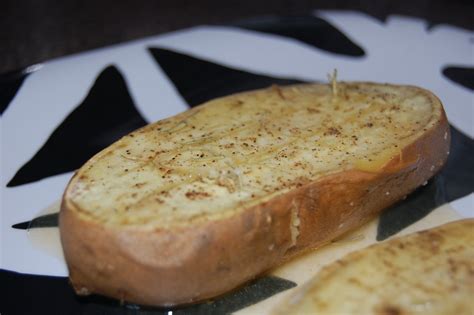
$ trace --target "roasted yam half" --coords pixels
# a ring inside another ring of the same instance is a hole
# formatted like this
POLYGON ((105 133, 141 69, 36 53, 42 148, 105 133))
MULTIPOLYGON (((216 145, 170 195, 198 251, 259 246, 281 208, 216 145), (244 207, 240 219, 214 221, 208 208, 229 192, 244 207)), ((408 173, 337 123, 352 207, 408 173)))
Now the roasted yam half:
POLYGON ((60 214, 61 239, 73 286, 79 294, 97 293, 141 304, 166 306, 194 302, 225 293, 296 254, 319 246, 369 220, 383 209, 404 197, 433 176, 447 160, 450 139, 449 128, 441 103, 432 93, 418 87, 368 83, 339 83, 335 85, 312 84, 276 87, 236 94, 213 100, 170 118, 146 126, 124 137, 96 155, 77 171, 65 191, 60 214))
POLYGON ((463 315, 474 314, 474 219, 467 219, 387 241, 350 254, 323 269, 312 279, 295 292, 289 299, 275 309, 274 314, 296 314, 300 315, 311 314, 342 314, 407 315, 411 314, 444 315, 452 314, 463 315))

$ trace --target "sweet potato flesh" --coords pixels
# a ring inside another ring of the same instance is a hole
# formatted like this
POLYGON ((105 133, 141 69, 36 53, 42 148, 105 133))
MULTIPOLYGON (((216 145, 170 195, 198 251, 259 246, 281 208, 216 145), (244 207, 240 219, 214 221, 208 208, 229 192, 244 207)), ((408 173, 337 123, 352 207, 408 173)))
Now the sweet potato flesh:
POLYGON ((329 85, 301 85, 285 87, 271 87, 267 89, 233 95, 213 100, 173 117, 153 123, 126 136, 96 155, 79 170, 66 193, 83 217, 107 224, 148 227, 152 228, 186 225, 195 220, 212 220, 222 218, 311 182, 325 175, 343 170, 356 169, 375 172, 439 120, 442 113, 441 105, 428 93, 415 87, 395 87, 386 85, 338 83, 338 95, 334 95, 329 85))

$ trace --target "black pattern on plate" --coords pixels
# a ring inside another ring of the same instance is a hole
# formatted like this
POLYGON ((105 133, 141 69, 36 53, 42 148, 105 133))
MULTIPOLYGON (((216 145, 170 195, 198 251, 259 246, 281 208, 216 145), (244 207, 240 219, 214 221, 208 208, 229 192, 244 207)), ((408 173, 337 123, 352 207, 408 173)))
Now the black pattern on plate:
POLYGON ((408 196, 406 200, 401 201, 383 212, 380 217, 378 226, 377 239, 379 241, 383 240, 395 234, 424 217, 439 206, 467 195, 474 191, 474 163, 471 162, 474 155, 474 140, 470 138, 451 126, 451 143, 450 152, 447 163, 440 172, 431 180, 426 185, 419 188, 413 193, 408 196))
MULTIPOLYGON (((443 75, 452 81, 465 87, 469 89, 474 90, 474 67, 449 66, 445 66, 442 71, 443 75)), ((471 100, 471 105, 473 104, 471 100)))
POLYGON ((144 307, 133 304, 122 304, 116 300, 96 295, 85 297, 76 296, 66 277, 37 276, 17 273, 4 270, 0 270, 0 285, 2 289, 2 302, 0 306, 0 314, 130 314, 165 315, 172 311, 173 315, 188 314, 192 315, 203 314, 229 314, 256 303, 276 294, 296 286, 294 282, 274 276, 265 276, 257 279, 234 291, 213 300, 189 306, 173 309, 144 307))
POLYGON ((30 229, 37 228, 58 227, 59 219, 59 213, 57 212, 58 213, 53 213, 44 215, 37 217, 30 221, 27 221, 19 223, 12 225, 12 228, 25 230, 30 229))
POLYGON ((29 73, 25 70, 19 70, 21 71, 16 71, 1 75, 0 76, 0 116, 2 115, 17 93, 29 73))
POLYGON ((87 96, 81 104, 69 114, 50 136, 46 142, 32 158, 18 170, 7 186, 12 187, 37 181, 55 175, 73 171, 85 163, 89 158, 121 137, 138 128, 144 126, 146 122, 135 107, 121 73, 113 66, 109 66, 101 72, 87 96))
POLYGON ((165 49, 159 48, 149 48, 150 52, 156 61, 164 71, 180 93, 191 107, 195 106, 212 99, 234 93, 271 86, 272 84, 285 85, 304 82, 293 78, 277 78, 253 73, 224 66, 188 55, 165 49))
POLYGON ((308 15, 306 16, 280 16, 260 17, 255 19, 251 19, 235 24, 235 26, 250 30, 291 38, 320 49, 325 50, 331 53, 345 55, 353 57, 360 57, 365 55, 364 50, 350 39, 341 31, 323 19, 318 17, 308 15))

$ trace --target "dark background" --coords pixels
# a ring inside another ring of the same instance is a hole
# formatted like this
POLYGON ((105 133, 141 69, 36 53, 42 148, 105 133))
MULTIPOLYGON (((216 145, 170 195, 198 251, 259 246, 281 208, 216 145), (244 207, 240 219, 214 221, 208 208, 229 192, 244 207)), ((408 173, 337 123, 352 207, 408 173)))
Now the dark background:
POLYGON ((255 0, 249 1, 201 0, 150 1, 138 0, 129 1, 111 0, 98 1, 86 0, 3 0, 0 4, 0 73, 16 70, 26 66, 60 56, 104 46, 200 24, 225 24, 251 17, 266 15, 296 15, 307 14, 316 9, 356 10, 367 13, 382 20, 391 13, 424 18, 432 25, 446 23, 469 29, 474 29, 474 0, 437 1, 423 0, 400 1, 392 0, 357 1, 329 0, 305 0, 295 1, 283 0, 261 1, 255 0))

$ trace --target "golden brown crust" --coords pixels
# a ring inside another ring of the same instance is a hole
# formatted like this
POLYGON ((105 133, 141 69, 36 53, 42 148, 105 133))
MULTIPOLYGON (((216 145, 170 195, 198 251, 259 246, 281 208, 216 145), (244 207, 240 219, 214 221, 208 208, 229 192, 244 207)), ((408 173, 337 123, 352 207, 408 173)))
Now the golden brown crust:
POLYGON ((412 144, 404 148, 383 167, 375 172, 353 170, 330 175, 224 219, 200 222, 190 228, 158 229, 151 232, 134 227, 109 226, 81 219, 75 206, 67 199, 63 200, 60 216, 61 239, 73 286, 78 294, 98 293, 124 300, 147 305, 174 305, 194 302, 221 294, 231 289, 280 263, 285 259, 310 248, 318 247, 367 221, 383 209, 407 195, 435 174, 446 161, 449 148, 449 126, 444 113, 439 121, 412 144))

